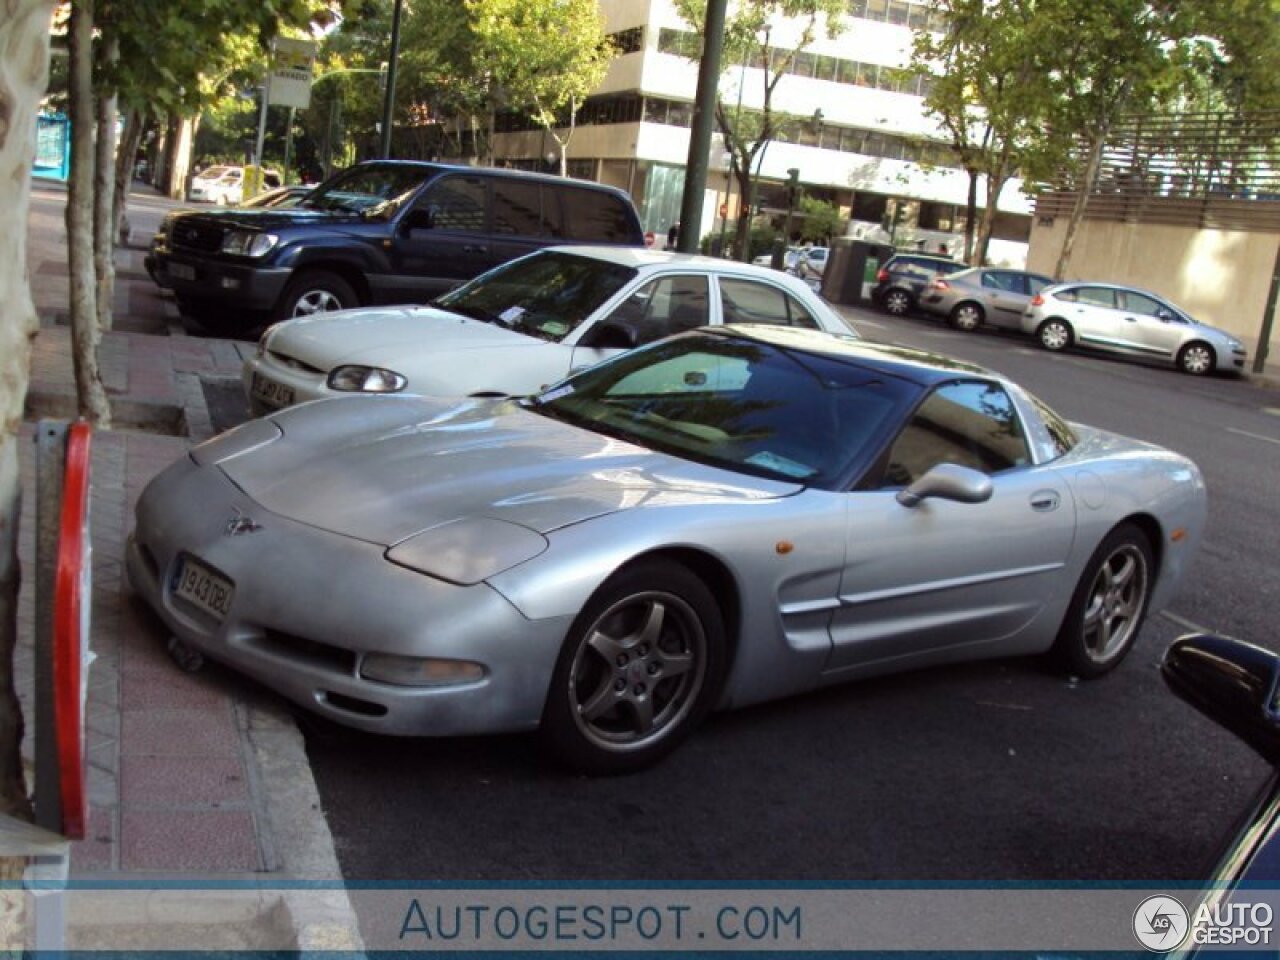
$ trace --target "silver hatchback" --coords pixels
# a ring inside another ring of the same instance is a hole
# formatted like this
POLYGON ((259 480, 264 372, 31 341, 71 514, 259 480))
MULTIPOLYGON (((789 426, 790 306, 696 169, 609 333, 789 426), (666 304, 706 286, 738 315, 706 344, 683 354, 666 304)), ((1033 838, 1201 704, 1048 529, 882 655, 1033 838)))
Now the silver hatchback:
POLYGON ((1154 293, 1116 284, 1071 282, 1045 288, 1031 300, 1022 318, 1022 332, 1035 336, 1043 348, 1055 352, 1078 346, 1138 357, 1169 361, 1185 374, 1202 375, 1215 372, 1242 373, 1248 352, 1234 335, 1199 322, 1154 293))
POLYGON ((967 269, 947 276, 936 277, 919 297, 919 306, 926 312, 944 317, 958 330, 973 331, 984 325, 1019 331, 1021 326, 1022 315, 1034 295, 1055 282, 1051 278, 1021 270, 983 267, 967 269))

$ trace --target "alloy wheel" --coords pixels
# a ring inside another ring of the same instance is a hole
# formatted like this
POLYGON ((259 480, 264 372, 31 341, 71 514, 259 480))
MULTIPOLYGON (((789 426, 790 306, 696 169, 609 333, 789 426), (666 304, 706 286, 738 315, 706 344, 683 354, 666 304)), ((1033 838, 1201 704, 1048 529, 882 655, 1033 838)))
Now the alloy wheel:
POLYGON ((1211 370, 1214 363, 1214 356, 1211 348, 1203 344, 1193 343, 1184 348, 1179 357, 1179 366, 1186 373, 1193 375, 1202 375, 1207 373, 1211 370))
POLYGON ((974 304, 966 303, 958 306, 953 313, 952 322, 957 329, 967 332, 974 331, 981 325, 983 317, 981 309, 974 304))
POLYGON ((909 311, 911 303, 909 296, 905 292, 898 290, 892 290, 884 297, 884 305, 887 312, 895 316, 903 316, 909 311))
POLYGON ((305 292, 296 300, 292 316, 307 316, 318 313, 343 309, 342 301, 330 291, 325 289, 314 289, 305 292))
POLYGON ((1090 588, 1084 610, 1083 623, 1084 652, 1092 661, 1106 663, 1130 643, 1142 619, 1148 591, 1148 569, 1146 559, 1141 549, 1133 543, 1122 543, 1101 564, 1090 588))
POLYGON ((1052 351, 1061 351, 1070 344, 1071 338, 1070 330, 1063 321, 1051 320, 1043 324, 1039 331, 1039 339, 1042 346, 1046 349, 1052 351))

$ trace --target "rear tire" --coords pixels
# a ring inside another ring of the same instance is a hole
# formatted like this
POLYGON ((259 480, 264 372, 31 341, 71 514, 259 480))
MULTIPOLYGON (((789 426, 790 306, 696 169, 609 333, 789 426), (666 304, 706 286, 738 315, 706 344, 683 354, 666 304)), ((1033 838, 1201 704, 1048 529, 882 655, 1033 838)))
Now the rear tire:
POLYGON ((985 317, 982 307, 972 302, 964 302, 956 306, 951 313, 951 320, 952 326, 961 331, 972 332, 976 330, 983 324, 985 317))
POLYGON ((884 294, 882 301, 883 308, 888 313, 896 317, 902 317, 909 313, 913 304, 912 298, 908 292, 898 288, 892 288, 884 294))
POLYGON ((344 278, 332 272, 321 270, 306 270, 294 277, 287 286, 273 314, 273 319, 277 321, 359 306, 359 299, 354 289, 344 278))
POLYGON ((1196 341, 1184 345, 1177 354, 1176 362, 1179 370, 1186 374, 1194 376, 1204 376, 1213 371, 1216 365, 1216 354, 1211 346, 1203 342, 1196 341))
POLYGON ((1042 347, 1051 352, 1060 352, 1071 346, 1074 338, 1071 327, 1063 320, 1056 318, 1052 318, 1043 322, 1037 330, 1037 339, 1042 347))
POLYGON ((1086 566, 1074 593, 1051 653, 1060 666, 1072 675, 1084 678, 1098 677, 1116 667, 1132 648, 1147 611, 1154 574, 1153 554, 1147 535, 1133 523, 1125 522, 1114 528, 1097 547, 1086 566))

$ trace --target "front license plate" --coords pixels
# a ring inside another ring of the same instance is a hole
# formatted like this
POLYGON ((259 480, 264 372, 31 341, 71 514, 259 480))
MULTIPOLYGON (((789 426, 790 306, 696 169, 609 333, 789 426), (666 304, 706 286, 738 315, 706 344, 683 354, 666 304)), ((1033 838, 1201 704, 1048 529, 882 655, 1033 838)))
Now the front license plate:
POLYGON ((168 271, 170 275, 178 279, 193 281, 196 279, 196 272, 194 267, 186 264, 171 262, 168 266, 168 271))
POLYGON ((256 372, 252 375, 251 392, 253 397, 266 405, 274 407, 282 407, 292 405, 296 396, 292 387, 273 381, 256 372))
POLYGON ((180 561, 174 580, 173 593, 210 615, 220 622, 226 617, 229 612, 234 594, 234 586, 232 582, 190 557, 183 557, 180 561))

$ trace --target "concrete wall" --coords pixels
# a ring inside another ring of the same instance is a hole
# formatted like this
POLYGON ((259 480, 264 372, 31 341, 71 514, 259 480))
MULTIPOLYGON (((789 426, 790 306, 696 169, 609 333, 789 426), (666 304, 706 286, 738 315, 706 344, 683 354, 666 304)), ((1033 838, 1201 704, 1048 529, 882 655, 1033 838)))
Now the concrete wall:
MULTIPOLYGON (((1250 347, 1250 365, 1256 348, 1280 242, 1279 234, 1086 219, 1081 222, 1066 275, 1067 280, 1087 279, 1129 284, 1151 290, 1173 301, 1198 319, 1239 336, 1250 347)), ((1052 275, 1065 235, 1067 216, 1057 216, 1047 226, 1034 217, 1026 269, 1052 275)), ((1280 317, 1275 318, 1270 344, 1271 369, 1280 363, 1280 317)))

